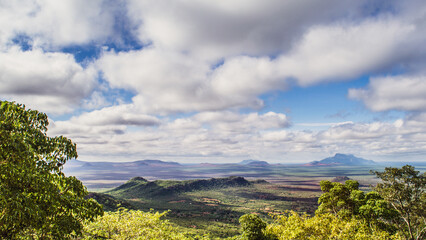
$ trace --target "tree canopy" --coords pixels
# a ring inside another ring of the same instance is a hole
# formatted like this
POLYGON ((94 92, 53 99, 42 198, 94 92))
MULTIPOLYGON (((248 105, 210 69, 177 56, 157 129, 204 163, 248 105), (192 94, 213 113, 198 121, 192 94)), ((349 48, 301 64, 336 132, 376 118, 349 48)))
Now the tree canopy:
MULTIPOLYGON (((138 210, 129 210, 121 208, 114 212, 105 212, 104 216, 100 217, 94 222, 86 224, 84 228, 85 232, 83 239, 112 239, 116 240, 135 239, 142 240, 155 239, 172 240, 177 239, 181 240, 192 239, 194 238, 185 235, 189 235, 189 234, 176 226, 171 224, 169 221, 161 219, 167 212, 160 213, 158 212, 145 212, 138 210)), ((200 236, 196 239, 208 239, 200 236)))
POLYGON ((103 213, 102 208, 95 200, 83 198, 87 195, 87 190, 79 180, 74 177, 64 175, 62 167, 68 160, 77 157, 76 145, 70 140, 63 136, 51 137, 47 135, 48 118, 46 114, 33 110, 26 110, 25 106, 7 101, 0 101, 0 239, 18 239, 22 237, 41 239, 64 239, 80 234, 85 220, 92 220, 103 213))
POLYGON ((413 166, 407 165, 400 168, 387 167, 383 172, 375 171, 374 173, 383 181, 374 188, 390 205, 397 213, 397 218, 394 218, 394 223, 398 228, 403 230, 408 239, 412 240, 417 239, 424 239, 426 236, 426 173, 420 174, 413 166))

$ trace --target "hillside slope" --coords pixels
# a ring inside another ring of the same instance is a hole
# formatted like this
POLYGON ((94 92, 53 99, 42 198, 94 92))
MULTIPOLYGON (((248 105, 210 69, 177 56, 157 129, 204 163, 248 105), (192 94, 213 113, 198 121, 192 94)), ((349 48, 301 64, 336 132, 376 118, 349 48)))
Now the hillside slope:
POLYGON ((109 194, 123 198, 152 198, 164 196, 168 196, 179 193, 220 188, 246 186, 252 185, 251 183, 242 177, 213 178, 209 179, 193 180, 180 181, 166 180, 149 181, 141 177, 135 177, 124 184, 107 192, 109 194))
POLYGON ((97 202, 103 205, 103 210, 106 211, 116 211, 118 208, 123 207, 129 209, 135 209, 135 208, 132 204, 127 201, 122 199, 118 199, 108 194, 91 192, 86 196, 86 199, 89 198, 95 199, 97 202))

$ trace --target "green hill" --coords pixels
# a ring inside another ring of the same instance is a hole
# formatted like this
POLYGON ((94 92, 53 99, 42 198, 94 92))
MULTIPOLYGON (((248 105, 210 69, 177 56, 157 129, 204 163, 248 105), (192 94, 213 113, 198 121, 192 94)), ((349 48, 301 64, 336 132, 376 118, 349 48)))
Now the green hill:
POLYGON ((252 184, 242 177, 213 178, 209 179, 177 181, 171 180, 163 180, 149 181, 141 177, 135 177, 124 184, 107 192, 109 194, 123 198, 129 199, 134 198, 146 198, 144 199, 156 198, 164 196, 168 196, 185 192, 223 188, 230 187, 248 186, 252 184))
POLYGON ((119 199, 107 194, 101 193, 90 192, 86 197, 86 198, 90 198, 94 199, 99 203, 103 205, 104 212, 105 211, 114 211, 121 207, 123 207, 129 209, 135 209, 135 207, 131 204, 125 200, 119 199))

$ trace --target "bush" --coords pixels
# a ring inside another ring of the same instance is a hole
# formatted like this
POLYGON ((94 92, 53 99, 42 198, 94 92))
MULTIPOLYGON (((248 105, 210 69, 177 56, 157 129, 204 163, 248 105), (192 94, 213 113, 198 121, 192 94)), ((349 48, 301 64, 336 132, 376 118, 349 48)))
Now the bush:
POLYGON ((191 239, 186 234, 177 227, 174 226, 167 221, 161 219, 167 212, 160 213, 158 212, 145 212, 137 210, 128 210, 123 208, 113 212, 106 212, 104 216, 100 217, 94 222, 88 222, 84 227, 84 239, 111 239, 116 240, 133 239, 137 240, 150 239, 161 239, 165 240, 180 239, 191 239))

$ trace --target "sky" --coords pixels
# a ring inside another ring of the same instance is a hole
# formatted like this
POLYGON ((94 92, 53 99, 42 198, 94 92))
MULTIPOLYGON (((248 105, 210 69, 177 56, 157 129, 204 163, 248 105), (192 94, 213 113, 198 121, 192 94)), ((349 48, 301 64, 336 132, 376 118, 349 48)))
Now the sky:
POLYGON ((209 162, 236 162, 247 159, 263 160, 273 163, 297 163, 313 161, 339 153, 351 154, 376 161, 426 161, 426 5, 424 0, 220 0, 216 1, 194 0, 18 0, 14 1, 0 0, 0 99, 24 104, 29 108, 47 113, 49 117, 49 136, 64 135, 76 143, 80 161, 130 161, 146 159, 158 159, 186 163, 209 162))

